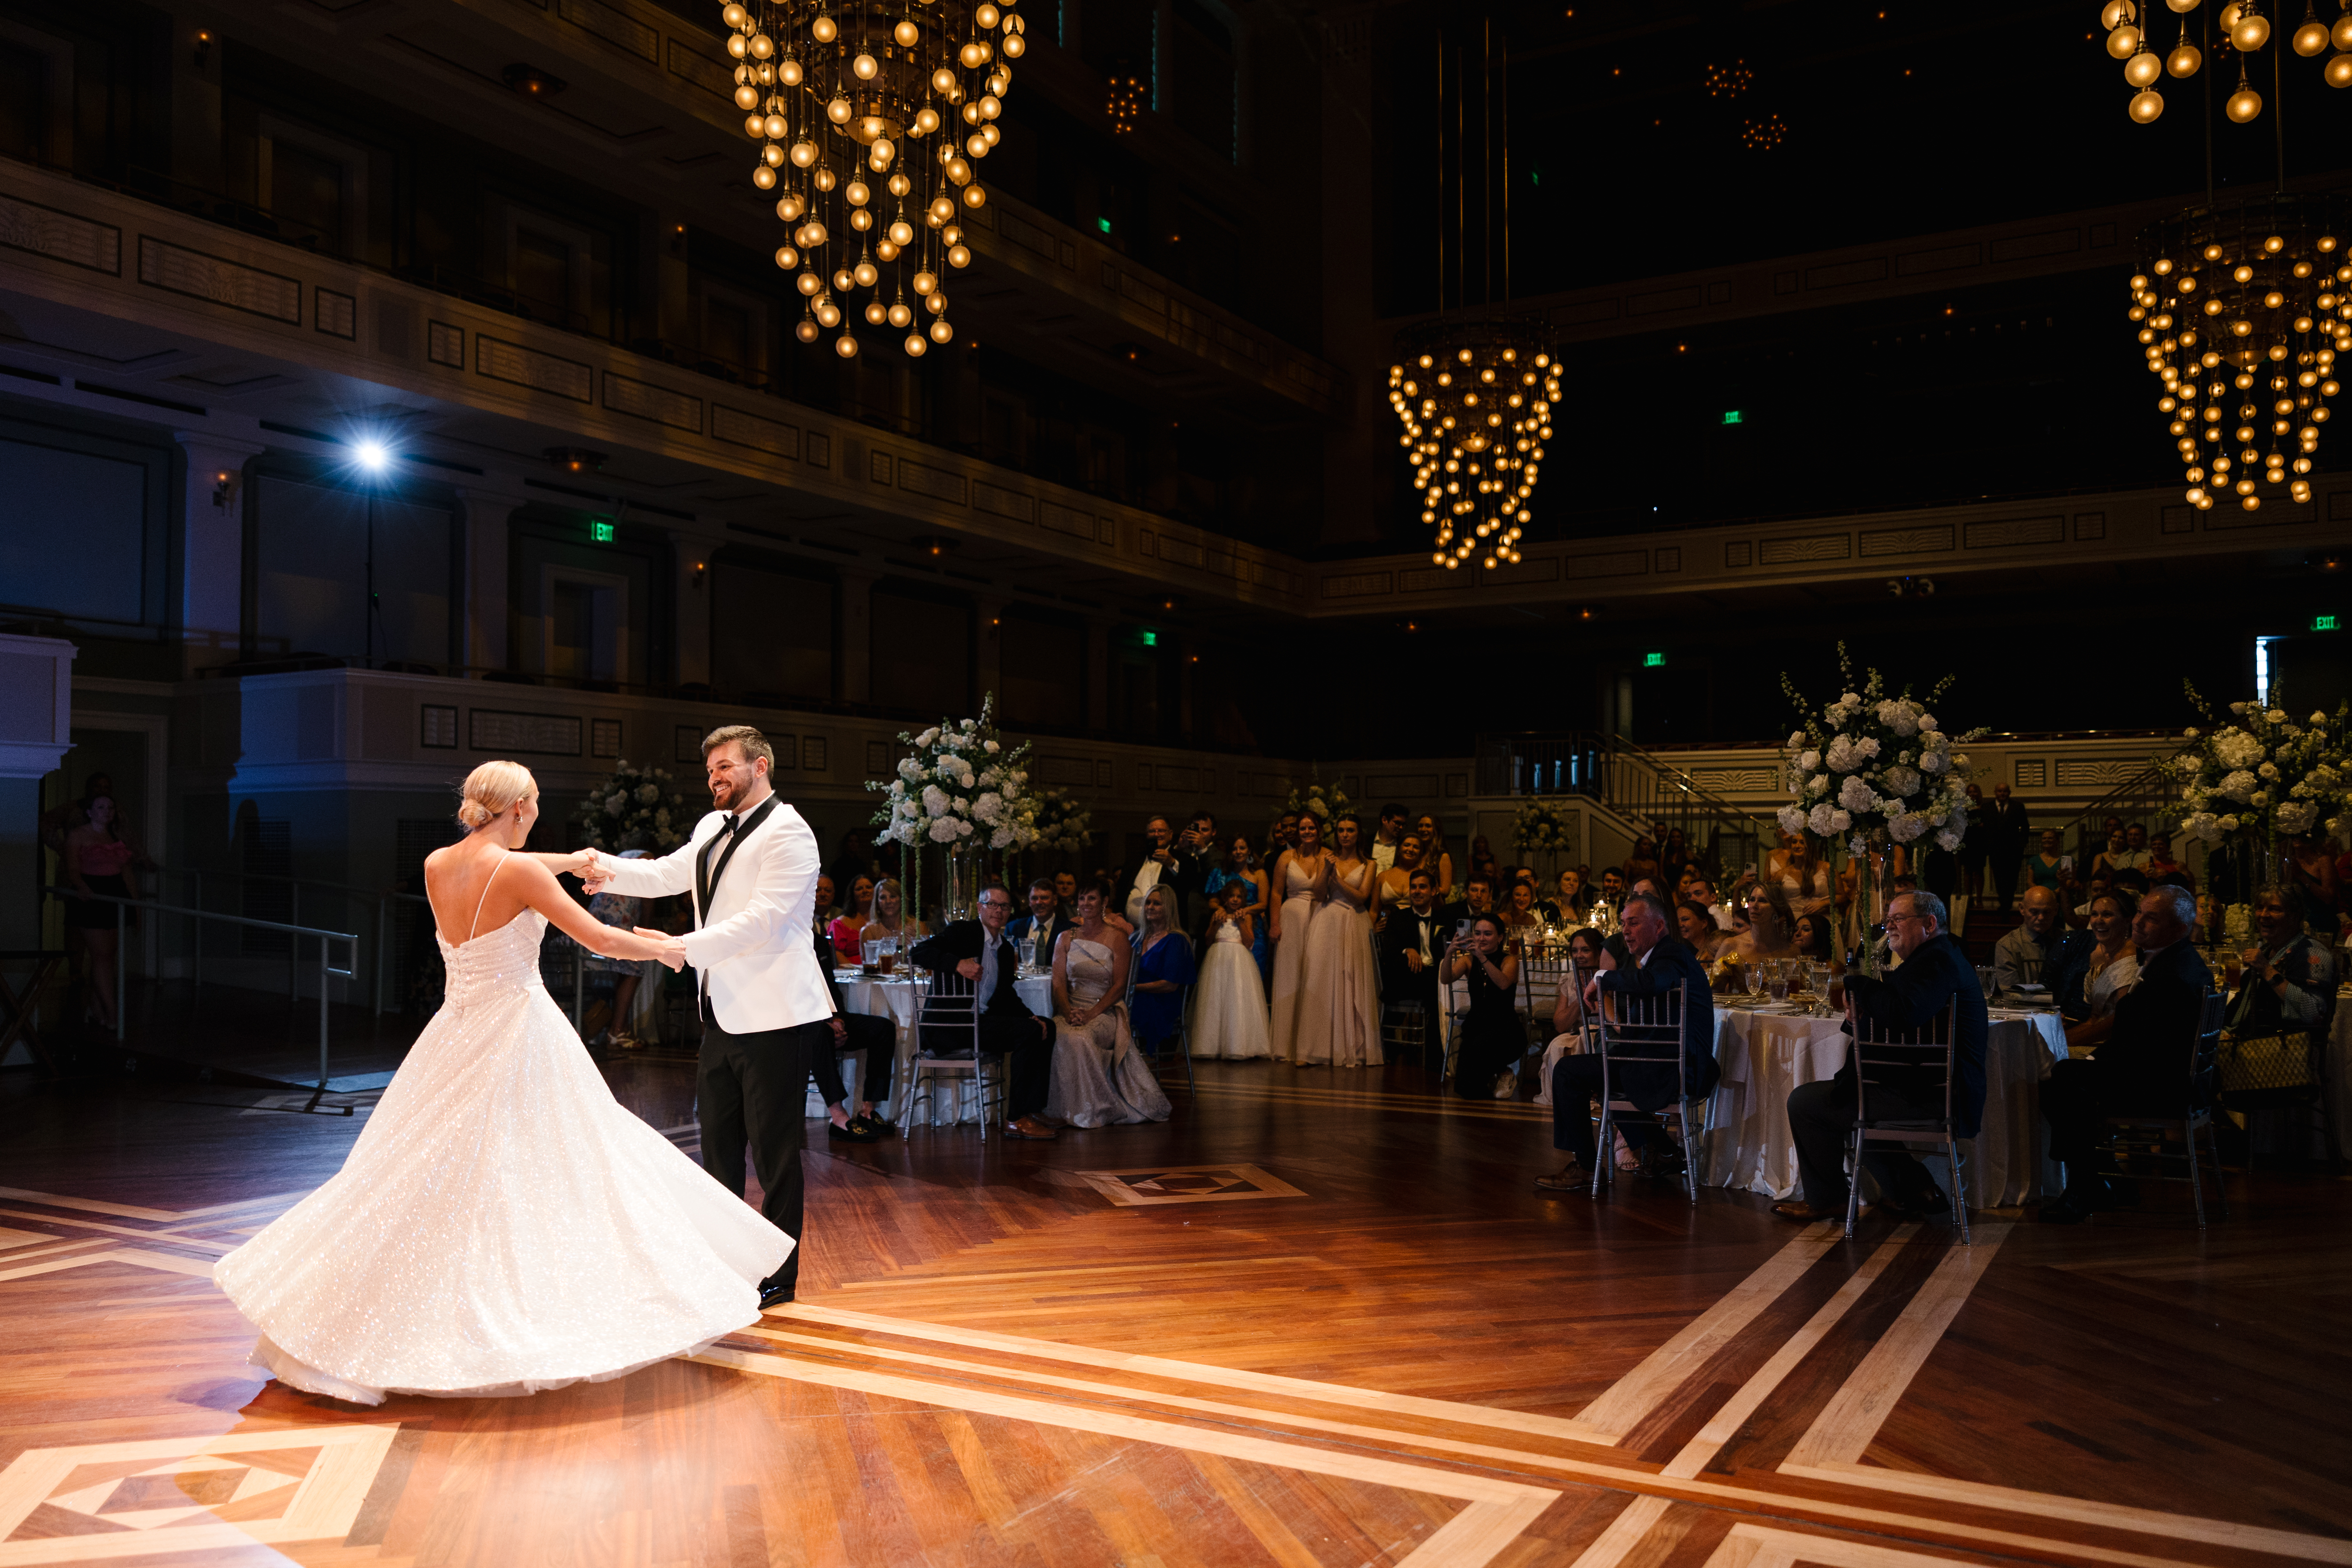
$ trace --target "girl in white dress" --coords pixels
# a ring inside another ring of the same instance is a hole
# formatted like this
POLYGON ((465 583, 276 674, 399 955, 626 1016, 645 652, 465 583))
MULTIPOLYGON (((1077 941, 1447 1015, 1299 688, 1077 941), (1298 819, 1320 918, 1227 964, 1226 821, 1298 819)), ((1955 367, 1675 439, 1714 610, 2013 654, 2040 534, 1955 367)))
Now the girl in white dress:
POLYGON ((1270 1056, 1267 1005, 1264 986, 1252 951, 1254 926, 1251 910, 1244 906, 1247 885, 1238 880, 1225 883, 1210 917, 1209 931, 1199 969, 1191 1030, 1192 1052, 1197 1057, 1244 1059, 1270 1056))
POLYGON ((759 1319, 759 1287, 790 1254, 793 1242, 614 1099, 540 978, 539 942, 550 921, 591 952, 625 960, 657 959, 667 950, 661 933, 625 931, 599 923, 561 889, 555 873, 578 870, 586 857, 518 854, 538 816, 537 786, 521 764, 494 761, 470 774, 458 816, 472 833, 426 858, 425 878, 447 974, 445 1004, 419 1037, 335 1176, 215 1266, 215 1280, 258 1332, 254 1366, 294 1388, 372 1405, 396 1393, 457 1397, 526 1394, 583 1381, 604 1381, 703 1346, 759 1319))
POLYGON ((1173 1109, 1131 1037, 1125 1001, 1131 956, 1128 939, 1108 925, 1104 913, 1110 894, 1100 881, 1084 885, 1077 895, 1078 926, 1057 939, 1053 973, 1055 1035, 1045 1121, 1087 1129, 1117 1123, 1166 1121, 1173 1109))
POLYGON ((1269 938, 1274 946, 1269 1038, 1272 1054, 1279 1059, 1297 1061, 1299 994, 1306 971, 1307 939, 1328 879, 1329 861, 1322 852, 1320 821, 1308 813, 1297 816, 1296 847, 1284 851, 1273 869, 1272 907, 1269 913, 1269 938))
POLYGON ((1382 1064, 1371 925, 1379 902, 1376 863, 1358 853, 1361 834, 1360 822, 1351 816, 1339 817, 1333 826, 1335 852, 1326 866, 1325 901, 1309 928, 1297 1014, 1295 1057, 1299 1065, 1367 1066, 1382 1064))

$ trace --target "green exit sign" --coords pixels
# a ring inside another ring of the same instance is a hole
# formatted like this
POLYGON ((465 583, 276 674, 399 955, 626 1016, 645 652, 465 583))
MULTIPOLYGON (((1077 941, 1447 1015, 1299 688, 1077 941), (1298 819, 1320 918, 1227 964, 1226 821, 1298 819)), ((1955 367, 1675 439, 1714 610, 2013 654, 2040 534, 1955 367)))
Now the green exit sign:
POLYGON ((1723 426, 1737 426, 1745 423, 1742 411, 1735 409, 1724 411, 1721 420, 1723 426))
POLYGON ((1157 631, 1144 630, 1139 634, 1139 641, 1141 646, 1147 647, 1157 647, 1157 631))
POLYGON ((592 520, 592 539, 597 542, 614 542, 616 537, 616 526, 614 521, 605 520, 592 520))
POLYGON ((2313 616, 2309 628, 2314 632, 2333 631, 2340 629, 2339 616, 2335 614, 2321 614, 2313 616))
POLYGON ((1644 655, 1644 668, 1660 668, 1665 665, 1667 657, 1662 652, 1649 652, 1644 655))

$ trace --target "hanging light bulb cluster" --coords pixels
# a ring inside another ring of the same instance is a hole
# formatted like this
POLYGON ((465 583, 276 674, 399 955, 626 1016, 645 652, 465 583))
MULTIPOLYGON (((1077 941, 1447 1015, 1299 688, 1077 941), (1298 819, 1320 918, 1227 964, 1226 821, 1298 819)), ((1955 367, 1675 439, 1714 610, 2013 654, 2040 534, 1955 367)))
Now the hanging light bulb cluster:
POLYGON ((2130 310, 2150 370, 2164 384, 2157 406, 2165 415, 2185 467, 2187 501, 2204 510, 2234 494, 2245 511, 2261 508, 2261 485, 2285 486, 2294 502, 2308 501, 2321 426, 2331 416, 2327 400, 2338 395, 2337 360, 2352 353, 2352 263, 2341 240, 2347 211, 2336 198, 2263 196, 2224 210, 2201 209, 2153 226, 2140 237, 2145 268, 2130 279, 2130 310))
MULTIPOLYGON (((2143 16, 2139 0, 2105 0, 2100 21, 2109 30, 2105 47, 2112 57, 2124 62, 2126 83, 2137 89, 2127 107, 2131 119, 2145 125, 2162 114, 2165 102, 2156 87, 2165 75, 2182 79, 2194 76, 2203 65, 2203 54, 2189 36, 2189 14, 2197 10, 2202 0, 2163 0, 2168 9, 2182 16, 2177 45, 2159 58, 2152 16, 2143 16)), ((2253 84, 2247 62, 2271 42, 2273 29, 2260 0, 2235 0, 2220 7, 2218 49, 2238 55, 2239 81, 2224 105, 2230 118, 2240 124, 2260 117, 2264 101, 2253 84)), ((2289 39, 2296 54, 2313 58, 2335 47, 2324 68, 2324 79, 2334 88, 2352 87, 2352 6, 2331 26, 2319 21, 2313 0, 2305 0, 2306 15, 2289 39)))
MULTIPOLYGON (((942 279, 971 259, 958 217, 987 202, 974 167, 1002 139, 998 122, 1012 79, 1011 63, 1025 52, 1025 26, 1009 0, 729 0, 722 11, 745 133, 761 146, 752 183, 776 195, 775 212, 792 231, 773 257, 806 300, 795 335, 805 343, 839 326, 856 293, 866 292, 865 321, 907 331, 905 353, 913 357, 954 340, 942 279)), ((834 344, 845 360, 858 353, 855 332, 844 329, 834 344)))
POLYGON ((1415 466, 1413 487, 1423 493, 1422 521, 1434 527, 1433 564, 1456 570, 1485 542, 1486 569, 1521 560, 1517 545, 1531 518, 1530 503, 1547 442, 1553 433, 1549 416, 1562 395, 1559 370, 1536 322, 1428 323, 1403 335, 1390 374, 1390 397, 1403 431, 1399 439, 1415 466))

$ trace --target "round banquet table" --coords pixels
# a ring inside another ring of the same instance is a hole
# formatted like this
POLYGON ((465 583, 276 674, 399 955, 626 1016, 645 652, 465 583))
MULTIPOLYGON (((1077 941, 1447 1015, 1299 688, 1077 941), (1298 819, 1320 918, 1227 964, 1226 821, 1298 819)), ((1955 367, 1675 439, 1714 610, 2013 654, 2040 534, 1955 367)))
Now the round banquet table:
MULTIPOLYGON (((1844 1063, 1848 1046, 1842 1017, 1822 1018, 1778 1008, 1718 1008, 1717 1054, 1721 1078, 1715 1096, 1703 1179, 1713 1184, 1739 1187, 1777 1198, 1798 1196, 1799 1169, 1787 1116, 1788 1095, 1798 1085, 1832 1079, 1844 1063)), ((2054 1063, 2067 1058, 2063 1023, 2056 1014, 1994 1009, 1990 1015, 1987 1048, 1987 1094, 1982 1127, 1968 1153, 1972 1207, 2011 1206, 2057 1188, 2054 1171, 2045 1179, 2038 1089, 2054 1063)), ((1948 1191, 1947 1163, 1936 1158, 1927 1167, 1948 1191)))
MULTIPOLYGON (((903 1124, 910 1098, 914 1061, 919 1044, 915 1026, 924 987, 904 974, 887 977, 869 976, 856 969, 836 970, 835 977, 845 1007, 851 1012, 890 1018, 898 1030, 889 1117, 903 1124)), ((927 1100, 931 1124, 978 1121, 976 1089, 971 1079, 954 1080, 953 1118, 948 1110, 949 1098, 936 1084, 927 1100)), ((1040 974, 1018 976, 1014 983, 1017 994, 1033 1013, 1049 1016, 1052 1010, 1051 975, 1040 974)), ((806 1115, 814 1119, 827 1115, 820 1095, 812 1081, 806 1115)), ((854 1083, 848 1066, 844 1066, 845 1083, 854 1083)))

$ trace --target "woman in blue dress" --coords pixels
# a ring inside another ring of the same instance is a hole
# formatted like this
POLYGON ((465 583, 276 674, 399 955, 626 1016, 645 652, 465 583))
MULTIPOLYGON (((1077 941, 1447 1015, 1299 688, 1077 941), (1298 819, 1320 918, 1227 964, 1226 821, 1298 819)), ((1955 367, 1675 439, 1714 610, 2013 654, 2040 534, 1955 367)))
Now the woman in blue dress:
POLYGON ((1129 1011, 1132 1035, 1138 1045, 1156 1058, 1175 1037, 1182 1019, 1187 989, 1196 981, 1196 964, 1190 938, 1175 927, 1175 897, 1171 890, 1156 887, 1145 897, 1143 929, 1137 933, 1134 980, 1129 1011))
POLYGON ((1203 882, 1203 908, 1215 909, 1220 889, 1229 882, 1240 881, 1245 886, 1243 907, 1251 911, 1255 931, 1251 952, 1261 972, 1261 979, 1270 984, 1271 956, 1266 931, 1267 874, 1254 854, 1246 835, 1234 835, 1228 843, 1226 861, 1212 869, 1203 882))

